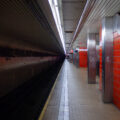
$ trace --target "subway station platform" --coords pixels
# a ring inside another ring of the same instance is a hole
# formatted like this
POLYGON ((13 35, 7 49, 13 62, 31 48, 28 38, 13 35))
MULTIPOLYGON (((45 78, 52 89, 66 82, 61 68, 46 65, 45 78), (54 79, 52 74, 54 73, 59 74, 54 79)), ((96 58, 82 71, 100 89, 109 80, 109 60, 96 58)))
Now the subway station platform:
MULTIPOLYGON (((104 104, 102 101, 102 95, 98 88, 98 84, 88 84, 87 81, 87 69, 85 68, 78 68, 74 65, 66 60, 65 60, 60 72, 56 80, 55 86, 53 91, 52 92, 51 96, 50 94, 50 99, 47 105, 47 107, 45 111, 44 110, 43 120, 120 120, 120 111, 112 104, 104 104)), ((42 118, 40 117, 39 117, 39 120, 42 118)))

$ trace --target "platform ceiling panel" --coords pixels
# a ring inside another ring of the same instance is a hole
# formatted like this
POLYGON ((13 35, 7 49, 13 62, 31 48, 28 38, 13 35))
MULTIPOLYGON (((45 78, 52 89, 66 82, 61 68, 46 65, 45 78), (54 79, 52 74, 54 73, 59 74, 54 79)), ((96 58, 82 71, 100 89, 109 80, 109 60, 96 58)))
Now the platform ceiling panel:
POLYGON ((120 0, 96 0, 96 1, 95 5, 90 13, 86 22, 84 25, 84 26, 80 32, 76 40, 73 45, 74 48, 76 48, 76 46, 86 46, 87 44, 87 33, 93 33, 91 32, 97 33, 99 32, 99 28, 101 23, 102 18, 104 18, 106 16, 113 16, 117 13, 120 12, 120 0))
MULTIPOLYGON (((65 43, 71 42, 72 38, 78 23, 80 17, 83 11, 86 1, 87 0, 62 0, 63 10, 63 19, 64 27, 65 39, 65 43)), ((66 49, 67 51, 67 48, 66 49)))

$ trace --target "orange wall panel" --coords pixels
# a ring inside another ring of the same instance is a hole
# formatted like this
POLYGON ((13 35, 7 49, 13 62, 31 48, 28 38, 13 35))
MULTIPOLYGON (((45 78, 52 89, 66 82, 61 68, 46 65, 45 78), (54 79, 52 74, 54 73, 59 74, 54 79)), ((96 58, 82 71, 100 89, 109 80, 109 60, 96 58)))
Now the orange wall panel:
POLYGON ((87 50, 85 48, 85 51, 79 51, 79 63, 80 67, 87 67, 87 50))
POLYGON ((116 106, 120 109, 120 34, 119 34, 116 32, 113 33, 114 38, 113 47, 114 45, 113 52, 113 101, 116 106))

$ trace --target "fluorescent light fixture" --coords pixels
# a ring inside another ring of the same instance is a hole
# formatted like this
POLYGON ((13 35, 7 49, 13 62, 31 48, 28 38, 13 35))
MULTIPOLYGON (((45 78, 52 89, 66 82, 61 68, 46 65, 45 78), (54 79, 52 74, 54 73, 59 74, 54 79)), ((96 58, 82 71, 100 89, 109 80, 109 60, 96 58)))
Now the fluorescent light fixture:
POLYGON ((48 0, 51 8, 54 19, 57 27, 60 38, 63 46, 64 52, 66 53, 64 40, 62 27, 61 22, 59 11, 58 6, 58 1, 56 0, 48 0))
POLYGON ((57 0, 53 0, 56 7, 58 4, 57 0))

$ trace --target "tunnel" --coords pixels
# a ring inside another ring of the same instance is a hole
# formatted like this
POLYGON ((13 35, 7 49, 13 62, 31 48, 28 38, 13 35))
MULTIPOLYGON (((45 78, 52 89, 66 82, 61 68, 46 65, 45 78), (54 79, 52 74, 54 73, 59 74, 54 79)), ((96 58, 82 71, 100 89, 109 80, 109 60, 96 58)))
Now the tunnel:
POLYGON ((0 120, 73 120, 120 120, 120 0, 0 0, 0 120))

